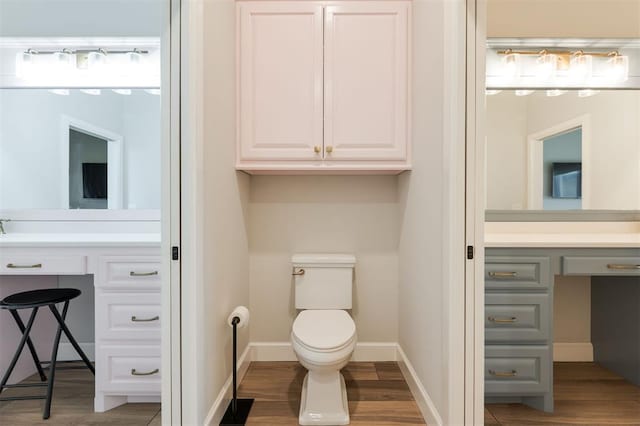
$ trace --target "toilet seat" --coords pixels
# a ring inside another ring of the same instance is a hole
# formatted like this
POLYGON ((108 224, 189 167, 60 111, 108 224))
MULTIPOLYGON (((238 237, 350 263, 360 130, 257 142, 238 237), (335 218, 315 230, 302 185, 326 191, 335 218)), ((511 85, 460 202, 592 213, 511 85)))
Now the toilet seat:
POLYGON ((299 345, 312 352, 334 352, 339 351, 351 345, 356 337, 356 328, 353 320, 345 310, 303 310, 296 318, 293 324, 292 331, 292 337, 299 345))

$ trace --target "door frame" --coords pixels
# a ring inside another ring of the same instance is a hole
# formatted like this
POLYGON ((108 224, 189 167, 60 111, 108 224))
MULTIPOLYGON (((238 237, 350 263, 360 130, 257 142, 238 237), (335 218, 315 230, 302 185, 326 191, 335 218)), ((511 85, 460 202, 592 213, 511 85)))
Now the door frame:
POLYGON ((61 209, 69 210, 69 191, 70 177, 69 173, 70 157, 70 131, 73 130, 98 138, 107 142, 107 201, 109 210, 122 209, 124 196, 123 185, 123 136, 112 131, 100 127, 91 123, 66 115, 61 115, 61 122, 60 132, 61 142, 60 146, 61 170, 62 177, 61 182, 61 209))
POLYGON ((473 259, 468 259, 465 272, 465 415, 465 424, 469 425, 482 424, 484 417, 484 229, 485 199, 485 125, 486 119, 485 102, 486 58, 486 20, 487 0, 467 0, 467 16, 466 119, 466 240, 467 248, 473 247, 473 259))
POLYGON ((528 135, 527 139, 528 143, 528 152, 527 165, 528 169, 527 178, 528 209, 543 210, 543 182, 544 178, 543 167, 543 143, 546 139, 566 133, 580 128, 582 132, 581 142, 582 184, 582 209, 590 209, 590 203, 591 194, 590 169, 591 165, 590 152, 591 130, 591 119, 590 114, 585 114, 575 118, 559 123, 551 127, 535 133, 528 135))
POLYGON ((161 100, 162 134, 161 178, 162 192, 161 219, 161 246, 163 283, 161 293, 161 315, 163 319, 161 329, 161 367, 162 371, 161 398, 162 425, 182 425, 182 378, 181 287, 181 174, 180 170, 181 148, 181 73, 181 10, 182 0, 166 0, 163 26, 169 29, 161 35, 162 56, 161 61, 161 78, 162 96, 161 100), (178 259, 173 258, 173 247, 178 249, 178 259))

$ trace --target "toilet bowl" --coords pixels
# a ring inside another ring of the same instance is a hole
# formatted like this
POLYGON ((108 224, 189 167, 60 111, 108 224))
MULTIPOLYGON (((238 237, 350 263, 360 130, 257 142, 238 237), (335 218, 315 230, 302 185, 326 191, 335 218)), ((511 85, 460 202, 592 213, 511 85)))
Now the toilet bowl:
POLYGON ((291 336, 293 348, 298 360, 308 371, 303 384, 299 421, 299 425, 344 425, 349 424, 349 413, 345 381, 340 371, 349 361, 356 345, 356 329, 353 320, 346 311, 337 309, 317 310, 311 309, 300 312, 293 324, 291 336))

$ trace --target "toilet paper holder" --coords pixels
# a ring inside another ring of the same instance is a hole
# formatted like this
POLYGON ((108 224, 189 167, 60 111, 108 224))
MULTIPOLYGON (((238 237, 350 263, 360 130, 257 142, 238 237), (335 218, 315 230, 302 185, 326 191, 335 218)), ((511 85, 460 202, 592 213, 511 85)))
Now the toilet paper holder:
POLYGON ((249 317, 249 311, 243 306, 237 306, 228 318, 229 325, 233 328, 232 343, 232 378, 233 394, 232 399, 219 424, 221 426, 236 426, 245 425, 254 400, 253 398, 249 399, 241 399, 237 397, 237 331, 238 327, 244 327, 248 325, 249 317))

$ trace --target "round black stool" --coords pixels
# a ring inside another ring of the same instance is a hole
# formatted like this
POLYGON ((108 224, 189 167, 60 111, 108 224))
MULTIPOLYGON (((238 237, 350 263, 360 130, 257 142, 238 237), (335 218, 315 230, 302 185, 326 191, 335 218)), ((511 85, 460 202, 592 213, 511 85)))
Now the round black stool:
POLYGON ((69 301, 77 297, 81 294, 80 290, 68 288, 56 288, 22 292, 11 295, 0 301, 0 309, 5 309, 10 312, 23 335, 7 370, 0 383, 0 394, 7 388, 30 387, 42 387, 47 386, 47 396, 33 396, 1 397, 0 401, 5 401, 39 399, 46 399, 43 414, 43 419, 49 419, 52 398, 58 348, 62 332, 66 335, 69 341, 91 372, 95 375, 94 367, 82 350, 64 322, 68 311, 69 301), (51 357, 49 364, 49 377, 48 382, 42 366, 48 362, 40 362, 29 335, 39 308, 49 307, 58 324, 51 357), (31 354, 42 383, 32 383, 8 385, 6 384, 26 344, 31 354), (31 309, 32 311, 26 326, 17 312, 22 309, 31 309), (60 303, 64 303, 61 315, 55 305, 60 303))

